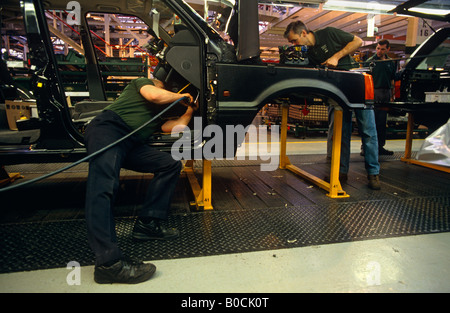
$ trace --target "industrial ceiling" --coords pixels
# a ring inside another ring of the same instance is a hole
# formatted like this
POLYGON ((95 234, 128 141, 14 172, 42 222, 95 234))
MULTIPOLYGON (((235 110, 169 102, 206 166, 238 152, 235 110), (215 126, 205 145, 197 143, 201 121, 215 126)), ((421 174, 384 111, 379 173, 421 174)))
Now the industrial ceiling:
MULTIPOLYGON (((306 23, 312 31, 330 26, 338 28, 358 36, 364 40, 364 50, 373 49, 377 40, 381 38, 390 39, 393 53, 404 54, 408 27, 414 19, 415 23, 432 30, 450 26, 449 21, 425 20, 418 18, 412 18, 402 14, 394 14, 391 10, 402 4, 404 0, 383 0, 366 2, 353 0, 329 0, 279 1, 259 0, 260 26, 260 41, 263 59, 278 59, 278 47, 289 44, 283 36, 286 27, 291 21, 300 20, 306 23), (370 25, 374 33, 367 33, 370 25)), ((450 0, 411 0, 407 2, 429 10, 440 10, 439 14, 448 17, 450 13, 450 0)), ((235 2, 234 0, 207 0, 210 10, 217 10, 235 2)), ((190 4, 204 17, 205 0, 185 0, 190 4)), ((14 35, 15 30, 8 27, 8 21, 14 18, 4 15, 3 23, 7 26, 2 30, 2 34, 14 35)), ((117 36, 130 37, 129 34, 117 34, 117 36)), ((17 32, 23 31, 17 28, 17 32)))
MULTIPOLYGON (((392 53, 404 54, 408 24, 414 17, 388 12, 403 4, 405 0, 387 0, 371 1, 349 0, 306 0, 302 1, 284 0, 279 1, 259 0, 260 28, 260 40, 263 59, 278 59, 278 47, 289 44, 283 36, 287 25, 293 21, 300 20, 306 23, 312 31, 331 26, 351 33, 363 39, 366 49, 373 49, 377 40, 382 38, 391 40, 392 53), (368 34, 369 23, 372 27, 373 33, 368 34)), ((408 3, 428 14, 438 14, 444 16, 450 14, 450 0, 409 0, 408 3)), ((424 27, 432 31, 445 26, 450 26, 450 22, 426 19, 424 27)), ((230 5, 236 1, 233 0, 208 0, 209 7, 230 5)), ((197 11, 203 14, 205 0, 187 0, 197 11)), ((422 19, 416 17, 416 23, 424 23, 422 19)))

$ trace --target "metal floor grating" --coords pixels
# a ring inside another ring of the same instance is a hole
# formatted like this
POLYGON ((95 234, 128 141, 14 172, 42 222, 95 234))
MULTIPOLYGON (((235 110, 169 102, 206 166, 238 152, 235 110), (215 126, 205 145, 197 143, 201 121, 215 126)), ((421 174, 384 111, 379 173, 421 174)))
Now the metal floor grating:
MULTIPOLYGON (((131 237, 132 230, 142 193, 152 177, 125 172, 116 209, 116 218, 119 243, 126 255, 145 260, 172 259, 299 247, 354 241, 433 233, 450 231, 450 191, 448 187, 448 174, 402 163, 394 159, 385 160, 382 164, 382 191, 368 190, 363 162, 352 156, 351 170, 348 184, 342 186, 351 196, 346 199, 331 199, 325 196, 325 192, 287 171, 261 172, 254 162, 245 165, 223 163, 213 168, 213 211, 189 212, 189 192, 186 178, 181 179, 173 203, 173 212, 166 224, 180 229, 181 237, 169 242, 152 241, 148 242, 134 242, 131 237)), ((71 261, 76 261, 83 265, 94 265, 94 257, 87 243, 82 204, 84 199, 85 173, 81 169, 15 192, 2 197, 0 232, 1 240, 0 273, 64 267, 71 261)), ((326 174, 328 165, 314 157, 290 158, 318 176, 326 174)), ((53 168, 61 167, 57 163, 53 168)))
MULTIPOLYGON (((176 227, 181 231, 181 238, 167 242, 157 241, 141 242, 133 242, 131 235, 135 219, 125 217, 116 219, 119 243, 125 255, 145 260, 153 260, 194 257, 225 254, 329 244, 343 242, 433 233, 450 231, 449 198, 430 197, 426 198, 366 201, 355 203, 345 203, 328 206, 320 205, 259 209, 240 211, 214 211, 172 215, 166 224, 170 227, 176 227)), ((8 224, 0 225, 0 235, 2 239, 2 252, 0 256, 1 273, 10 272, 65 267, 69 261, 76 261, 83 265, 94 265, 94 258, 87 244, 84 220, 72 220, 40 223, 8 224)))

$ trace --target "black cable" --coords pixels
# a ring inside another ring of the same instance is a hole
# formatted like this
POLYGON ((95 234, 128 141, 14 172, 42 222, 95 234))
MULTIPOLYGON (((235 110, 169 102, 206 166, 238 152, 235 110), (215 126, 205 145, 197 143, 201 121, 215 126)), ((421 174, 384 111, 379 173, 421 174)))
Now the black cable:
POLYGON ((125 136, 110 144, 92 154, 85 157, 75 162, 55 171, 20 184, 7 187, 0 189, 0 193, 28 185, 47 178, 55 175, 73 167, 80 164, 109 149, 128 138, 137 132, 145 127, 158 118, 183 99, 187 99, 187 97, 183 97, 178 99, 172 103, 167 107, 148 121, 125 136))

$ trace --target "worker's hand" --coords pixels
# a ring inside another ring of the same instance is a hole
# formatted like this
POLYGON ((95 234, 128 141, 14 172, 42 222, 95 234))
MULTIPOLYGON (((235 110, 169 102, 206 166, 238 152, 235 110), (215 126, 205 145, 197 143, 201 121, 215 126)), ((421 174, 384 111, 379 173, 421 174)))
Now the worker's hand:
POLYGON ((191 103, 190 106, 195 112, 199 107, 198 98, 197 100, 191 103))
POLYGON ((186 114, 192 115, 198 108, 199 107, 198 100, 197 100, 193 102, 189 105, 188 106, 186 112, 186 114))
POLYGON ((186 97, 186 99, 182 100, 181 103, 185 106, 191 106, 191 104, 192 104, 194 100, 192 96, 188 93, 182 93, 184 94, 180 94, 184 97, 186 97))
POLYGON ((322 65, 333 68, 337 67, 339 59, 333 56, 331 57, 321 64, 322 65))

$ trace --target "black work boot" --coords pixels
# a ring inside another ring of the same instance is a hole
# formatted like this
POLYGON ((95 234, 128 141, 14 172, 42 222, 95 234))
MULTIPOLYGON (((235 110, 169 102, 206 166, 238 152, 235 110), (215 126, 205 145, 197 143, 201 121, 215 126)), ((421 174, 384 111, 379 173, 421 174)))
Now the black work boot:
POLYGON ((382 147, 383 148, 379 148, 379 155, 393 155, 394 153, 393 151, 387 150, 386 149, 382 147))
POLYGON ((168 240, 173 239, 179 237, 179 230, 172 228, 168 229, 163 226, 158 219, 150 219, 146 224, 140 219, 138 219, 134 227, 132 235, 134 239, 139 240, 168 240))
POLYGON ((121 283, 126 284, 135 284, 143 282, 148 280, 155 273, 156 269, 155 265, 148 263, 144 263, 139 261, 123 260, 119 260, 111 265, 105 265, 95 266, 94 275, 94 279, 96 283, 103 284, 121 283))
POLYGON ((375 190, 380 190, 381 188, 380 182, 379 179, 379 175, 368 175, 369 184, 368 185, 370 189, 375 190))

